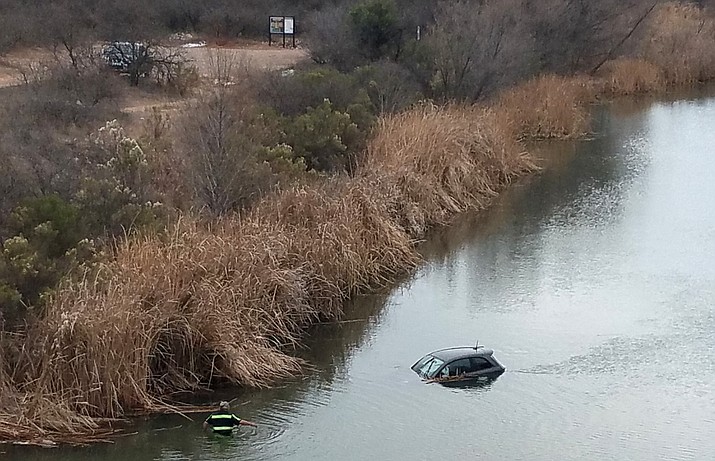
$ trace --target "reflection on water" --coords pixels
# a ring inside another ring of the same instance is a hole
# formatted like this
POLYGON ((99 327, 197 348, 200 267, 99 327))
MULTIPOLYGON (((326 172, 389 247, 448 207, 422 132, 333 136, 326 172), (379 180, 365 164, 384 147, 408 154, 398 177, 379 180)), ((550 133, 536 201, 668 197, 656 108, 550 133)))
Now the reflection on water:
POLYGON ((274 460, 389 460, 446 458, 536 460, 570 459, 641 460, 664 459, 684 460, 709 459, 715 451, 715 309, 715 180, 715 99, 691 99, 642 102, 624 101, 596 112, 595 132, 589 140, 538 147, 547 167, 540 174, 511 188, 488 212, 461 218, 448 229, 434 234, 422 248, 427 264, 391 292, 354 301, 344 322, 317 326, 306 349, 297 352, 312 363, 314 371, 277 389, 240 393, 234 408, 238 415, 260 423, 260 428, 243 430, 231 439, 215 439, 201 432, 202 415, 152 417, 138 423, 138 433, 109 446, 47 450, 3 448, 8 459, 29 460, 274 460), (492 348, 508 371, 496 380, 458 388, 423 383, 409 368, 424 353, 445 347, 474 344, 475 340, 492 348))

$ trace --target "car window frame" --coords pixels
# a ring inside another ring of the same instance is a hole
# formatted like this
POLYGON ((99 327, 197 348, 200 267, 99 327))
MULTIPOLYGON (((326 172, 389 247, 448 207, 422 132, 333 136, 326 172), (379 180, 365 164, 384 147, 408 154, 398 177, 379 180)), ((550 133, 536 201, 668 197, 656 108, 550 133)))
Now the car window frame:
POLYGON ((481 360, 485 362, 488 366, 482 368, 476 369, 473 370, 473 373, 476 373, 491 369, 495 367, 495 365, 492 360, 491 361, 489 357, 483 356, 472 356, 474 357, 470 357, 470 362, 473 360, 481 360))

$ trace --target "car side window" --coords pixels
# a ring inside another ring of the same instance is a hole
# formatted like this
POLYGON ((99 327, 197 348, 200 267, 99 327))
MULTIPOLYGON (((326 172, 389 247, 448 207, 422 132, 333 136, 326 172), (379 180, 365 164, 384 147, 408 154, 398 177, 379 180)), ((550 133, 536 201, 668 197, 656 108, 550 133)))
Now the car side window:
POLYGON ((491 368, 493 367, 492 363, 487 360, 487 359, 479 357, 474 357, 469 359, 471 363, 471 371, 479 371, 491 368))
POLYGON ((450 367, 449 374, 451 376, 459 376, 466 373, 470 372, 470 360, 467 358, 463 359, 459 359, 449 364, 449 369, 450 367))

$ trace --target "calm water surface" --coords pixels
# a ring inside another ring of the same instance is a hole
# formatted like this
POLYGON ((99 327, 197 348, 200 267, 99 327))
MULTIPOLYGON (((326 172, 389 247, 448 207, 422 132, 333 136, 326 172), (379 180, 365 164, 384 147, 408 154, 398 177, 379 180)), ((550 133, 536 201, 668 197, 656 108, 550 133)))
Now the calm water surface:
POLYGON ((234 408, 238 415, 261 423, 259 430, 246 429, 232 439, 221 440, 202 434, 199 414, 191 422, 178 417, 151 418, 140 423, 138 435, 126 437, 111 446, 50 450, 0 448, 6 458, 29 461, 90 460, 425 460, 429 459, 540 460, 699 460, 715 458, 715 167, 715 98, 700 97, 676 102, 621 103, 597 113, 593 140, 542 148, 550 166, 542 174, 512 188, 489 212, 464 218, 423 246, 427 263, 408 280, 390 292, 358 300, 348 313, 353 322, 319 328, 306 355, 317 368, 304 379, 279 389, 242 394, 234 408), (421 383, 408 367, 424 353, 441 347, 472 344, 477 340, 491 347, 508 371, 489 385, 462 390, 421 383))

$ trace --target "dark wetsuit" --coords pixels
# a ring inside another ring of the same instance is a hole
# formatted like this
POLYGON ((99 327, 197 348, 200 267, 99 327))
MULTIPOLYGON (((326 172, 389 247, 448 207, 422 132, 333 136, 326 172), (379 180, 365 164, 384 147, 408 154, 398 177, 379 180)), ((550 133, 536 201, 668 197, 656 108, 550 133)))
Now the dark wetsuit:
POLYGON ((234 427, 239 425, 242 420, 230 412, 226 411, 217 411, 208 416, 205 422, 211 426, 213 433, 224 435, 231 435, 234 427))

